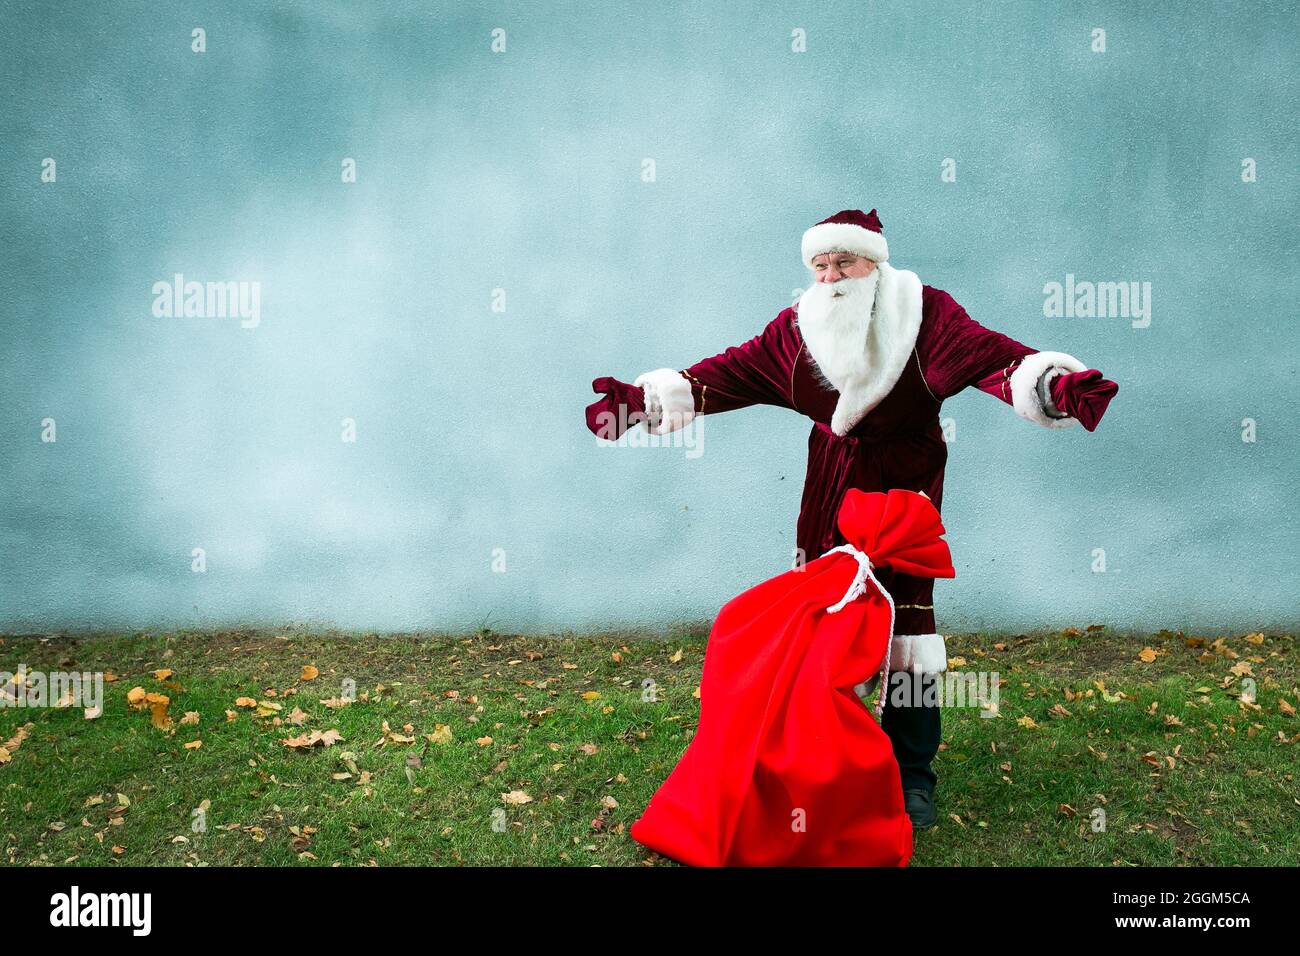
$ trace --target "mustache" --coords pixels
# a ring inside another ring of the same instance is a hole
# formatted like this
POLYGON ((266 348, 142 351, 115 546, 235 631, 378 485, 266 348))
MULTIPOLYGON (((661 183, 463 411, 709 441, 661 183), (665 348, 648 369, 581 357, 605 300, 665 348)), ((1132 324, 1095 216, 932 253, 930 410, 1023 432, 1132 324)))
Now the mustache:
POLYGON ((808 290, 811 298, 819 298, 823 299, 840 298, 862 293, 876 284, 878 278, 874 272, 864 277, 843 278, 833 283, 816 283, 808 290))
POLYGON ((809 322, 867 321, 874 310, 874 303, 879 287, 879 276, 874 270, 869 276, 841 279, 833 283, 816 282, 801 295, 799 303, 802 317, 809 322))

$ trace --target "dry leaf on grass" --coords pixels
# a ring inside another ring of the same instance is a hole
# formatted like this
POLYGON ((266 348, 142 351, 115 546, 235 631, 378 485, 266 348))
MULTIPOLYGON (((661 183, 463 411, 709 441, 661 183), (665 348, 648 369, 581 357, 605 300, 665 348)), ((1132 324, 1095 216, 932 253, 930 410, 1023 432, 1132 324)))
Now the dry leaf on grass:
POLYGON ((145 698, 151 713, 151 722, 154 727, 164 730, 171 729, 172 721, 168 714, 168 710, 170 703, 170 698, 166 695, 154 693, 148 693, 145 698))
POLYGON ((407 744, 414 743, 415 739, 413 735, 405 734, 400 734, 391 730, 386 719, 382 724, 383 737, 381 739, 381 743, 386 742, 390 742, 398 744, 407 744))
POLYGON ((17 729, 14 735, 0 747, 0 765, 7 763, 12 759, 13 752, 17 751, 30 732, 34 725, 32 722, 28 722, 17 729))
POLYGON ((328 747, 343 739, 338 730, 332 729, 324 731, 315 731, 292 738, 282 739, 281 743, 290 748, 303 749, 311 748, 318 745, 328 747))
POLYGON ((453 739, 453 734, 449 725, 441 724, 435 724, 435 732, 425 734, 425 739, 434 744, 443 745, 450 743, 453 739))
POLYGON ((1112 694, 1106 689, 1104 681, 1094 681, 1094 685, 1101 694, 1104 701, 1108 703, 1115 703, 1125 698, 1123 692, 1112 694))

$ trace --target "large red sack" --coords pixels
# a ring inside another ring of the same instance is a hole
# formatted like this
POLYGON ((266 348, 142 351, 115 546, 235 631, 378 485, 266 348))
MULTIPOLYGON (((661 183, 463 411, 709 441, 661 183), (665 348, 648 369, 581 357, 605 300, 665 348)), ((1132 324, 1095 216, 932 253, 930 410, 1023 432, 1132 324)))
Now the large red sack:
POLYGON ((893 626, 894 606, 869 569, 888 566, 913 576, 954 577, 939 514, 926 496, 903 490, 871 493, 850 489, 836 517, 847 545, 742 593, 722 607, 709 635, 700 690, 701 704, 697 731, 679 762, 629 832, 641 844, 682 863, 701 866, 826 865, 904 866, 912 855, 912 828, 904 808, 898 767, 888 738, 853 688, 886 667, 893 626))

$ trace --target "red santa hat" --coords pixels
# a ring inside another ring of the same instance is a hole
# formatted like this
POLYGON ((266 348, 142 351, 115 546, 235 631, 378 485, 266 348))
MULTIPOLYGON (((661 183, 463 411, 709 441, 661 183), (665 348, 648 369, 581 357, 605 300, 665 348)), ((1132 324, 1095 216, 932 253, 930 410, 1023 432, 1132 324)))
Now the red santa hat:
POLYGON ((802 241, 802 256, 805 264, 811 267, 813 258, 826 252, 845 251, 879 262, 888 260, 888 250, 881 223, 874 208, 866 214, 859 210, 843 210, 811 227, 804 233, 802 241))

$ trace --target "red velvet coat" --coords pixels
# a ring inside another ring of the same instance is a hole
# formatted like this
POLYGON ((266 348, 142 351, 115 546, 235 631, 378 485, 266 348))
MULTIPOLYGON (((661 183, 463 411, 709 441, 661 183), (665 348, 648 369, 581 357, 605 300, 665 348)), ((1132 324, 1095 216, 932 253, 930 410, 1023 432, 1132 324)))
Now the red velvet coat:
MULTIPOLYGON (((800 412, 814 421, 808 439, 808 463, 797 529, 797 544, 809 562, 845 541, 836 527, 835 516, 848 488, 877 493, 895 488, 924 492, 941 509, 946 448, 938 419, 942 401, 973 385, 1012 404, 1008 378, 1023 357, 1038 351, 978 324, 945 291, 922 286, 922 320, 910 361, 891 392, 844 437, 835 436, 829 426, 840 393, 821 384, 819 372, 804 344, 796 322, 796 307, 786 308, 755 338, 680 371, 691 383, 696 414, 711 414, 764 403, 800 412)), ((934 634, 933 580, 885 571, 880 582, 895 598, 898 616, 894 631, 899 634, 934 634)))

